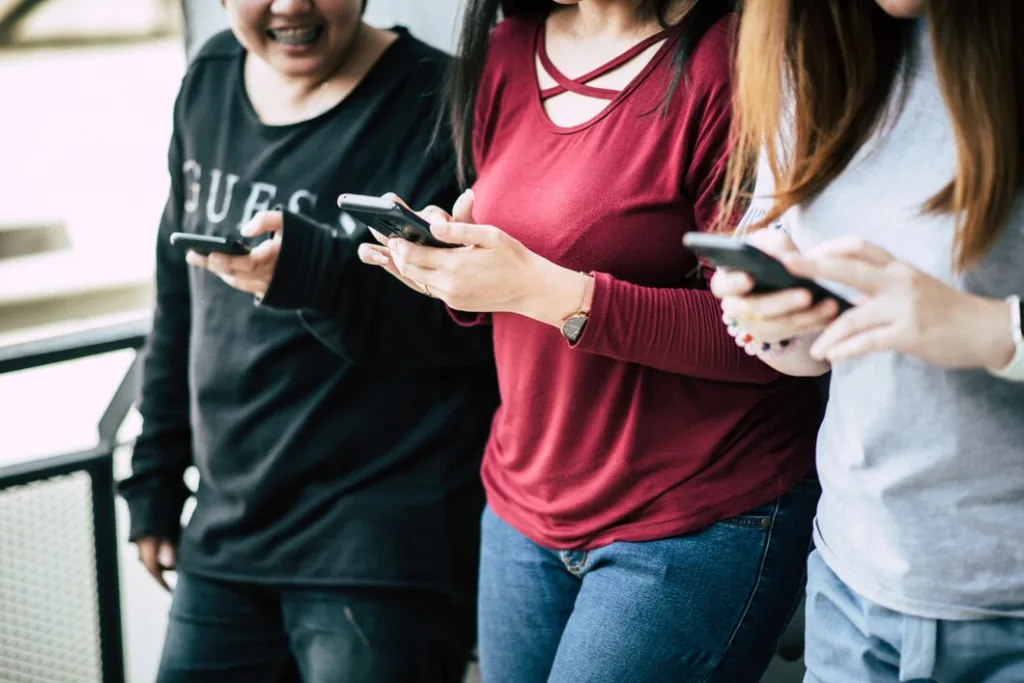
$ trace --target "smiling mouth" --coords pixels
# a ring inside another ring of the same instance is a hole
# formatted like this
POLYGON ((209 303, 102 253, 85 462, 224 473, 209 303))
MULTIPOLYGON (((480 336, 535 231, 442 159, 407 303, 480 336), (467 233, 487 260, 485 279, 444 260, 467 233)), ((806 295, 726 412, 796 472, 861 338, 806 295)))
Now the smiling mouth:
POLYGON ((266 34, 272 40, 283 45, 294 46, 301 46, 310 45, 320 38, 323 32, 323 25, 305 27, 274 29, 267 29, 266 34))

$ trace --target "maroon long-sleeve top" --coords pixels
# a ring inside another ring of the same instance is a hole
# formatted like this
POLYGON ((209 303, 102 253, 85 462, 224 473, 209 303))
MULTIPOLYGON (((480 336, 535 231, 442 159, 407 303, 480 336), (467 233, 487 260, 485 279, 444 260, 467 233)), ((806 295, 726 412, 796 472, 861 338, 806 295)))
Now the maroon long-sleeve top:
POLYGON ((640 541, 682 534, 746 511, 781 494, 811 470, 819 412, 817 393, 811 381, 784 377, 737 347, 722 323, 720 307, 706 286, 708 276, 680 242, 687 231, 711 229, 724 177, 730 125, 730 20, 717 23, 699 42, 665 111, 660 110, 672 75, 671 55, 680 36, 673 31, 645 69, 592 120, 569 128, 554 126, 544 110, 534 64, 545 37, 541 18, 509 18, 493 32, 477 102, 474 134, 476 222, 496 225, 557 265, 596 275, 592 309, 582 339, 571 347, 556 328, 515 314, 494 313, 492 322, 501 397, 481 470, 491 506, 497 514, 539 544, 555 548, 590 548, 614 541, 640 541))

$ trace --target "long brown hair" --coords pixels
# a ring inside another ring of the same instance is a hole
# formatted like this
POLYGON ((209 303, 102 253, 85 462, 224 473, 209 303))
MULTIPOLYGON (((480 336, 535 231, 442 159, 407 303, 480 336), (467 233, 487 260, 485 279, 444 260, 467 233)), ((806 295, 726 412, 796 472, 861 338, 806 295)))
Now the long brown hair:
MULTIPOLYGON (((853 157, 902 105, 908 72, 913 68, 916 22, 887 15, 874 0, 762 0, 745 2, 738 42, 734 146, 721 217, 734 216, 744 199, 761 150, 765 148, 776 187, 773 208, 756 226, 767 225, 791 207, 812 199, 845 169, 853 157), (777 149, 780 129, 792 133, 784 150, 777 149)), ((956 219, 955 260, 959 268, 977 261, 991 249, 1009 218, 1015 198, 1024 181, 1024 121, 1024 2, 1020 0, 925 0, 941 90, 954 124, 958 170, 947 186, 924 204, 923 211, 952 213, 956 219)))

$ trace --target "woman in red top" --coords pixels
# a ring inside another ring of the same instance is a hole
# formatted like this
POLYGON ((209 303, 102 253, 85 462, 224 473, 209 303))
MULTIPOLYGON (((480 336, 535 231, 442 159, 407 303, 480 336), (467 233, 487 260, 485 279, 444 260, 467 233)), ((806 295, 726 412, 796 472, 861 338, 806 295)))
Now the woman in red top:
POLYGON ((484 517, 479 603, 481 664, 484 682, 537 683, 544 681, 758 681, 799 594, 818 489, 808 482, 820 409, 814 383, 782 376, 739 349, 724 327, 704 270, 680 243, 686 231, 712 229, 726 165, 730 120, 731 3, 720 0, 675 1, 589 0, 571 2, 475 0, 467 4, 459 59, 452 80, 452 119, 463 177, 471 187, 449 216, 436 209, 425 211, 438 238, 463 247, 437 250, 400 240, 362 247, 362 260, 382 266, 414 288, 442 299, 468 323, 492 323, 501 395, 482 469, 489 505, 484 517), (505 18, 493 29, 500 4, 505 18))

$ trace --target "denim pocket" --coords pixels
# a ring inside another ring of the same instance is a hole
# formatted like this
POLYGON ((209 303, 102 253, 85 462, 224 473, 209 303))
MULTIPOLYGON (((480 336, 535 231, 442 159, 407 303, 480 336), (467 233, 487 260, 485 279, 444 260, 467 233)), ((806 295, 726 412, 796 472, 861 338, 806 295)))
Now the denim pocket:
POLYGON ((745 513, 721 520, 717 523, 743 528, 766 530, 771 528, 774 519, 778 509, 778 501, 774 500, 752 509, 745 513))

